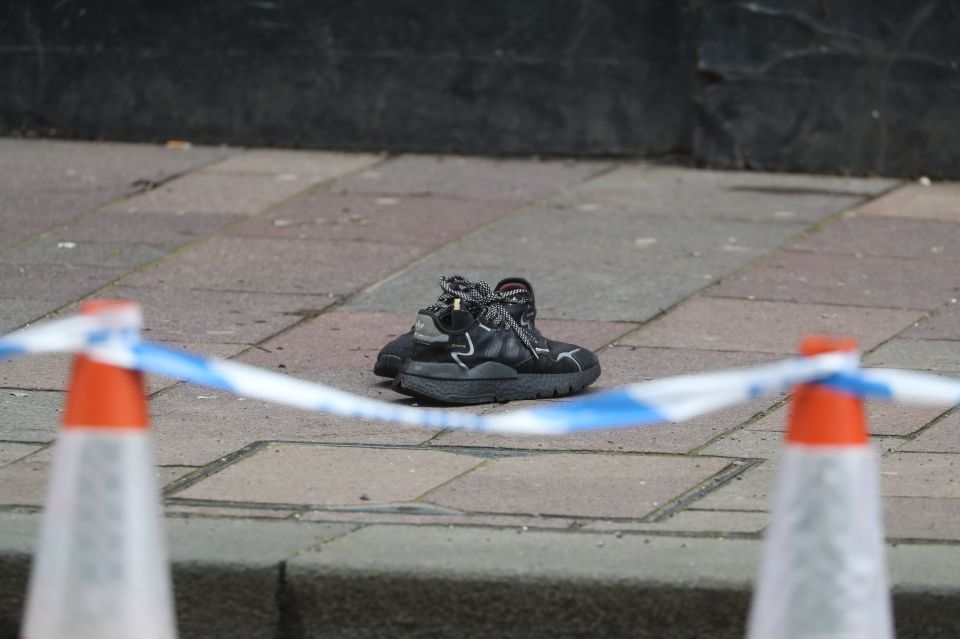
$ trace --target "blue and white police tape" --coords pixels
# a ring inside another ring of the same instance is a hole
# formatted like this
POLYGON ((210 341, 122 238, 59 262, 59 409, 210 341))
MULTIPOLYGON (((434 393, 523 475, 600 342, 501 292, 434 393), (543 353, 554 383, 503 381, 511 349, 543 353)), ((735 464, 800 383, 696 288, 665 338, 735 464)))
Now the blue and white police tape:
POLYGON ((682 421, 764 395, 787 391, 799 383, 820 383, 856 395, 898 401, 952 405, 960 402, 960 381, 914 372, 884 369, 860 369, 856 353, 834 353, 789 359, 755 367, 665 378, 583 395, 548 405, 497 415, 483 416, 454 411, 421 408, 369 399, 321 384, 309 382, 235 362, 206 357, 139 339, 139 313, 121 309, 49 322, 0 338, 0 359, 52 352, 80 352, 105 363, 155 374, 273 403, 344 416, 434 428, 453 428, 501 433, 558 434, 682 421))

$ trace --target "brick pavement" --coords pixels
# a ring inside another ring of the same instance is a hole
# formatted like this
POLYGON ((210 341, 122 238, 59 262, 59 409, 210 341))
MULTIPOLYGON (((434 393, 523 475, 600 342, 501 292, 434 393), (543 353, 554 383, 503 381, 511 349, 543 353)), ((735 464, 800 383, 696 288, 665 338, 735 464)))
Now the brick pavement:
MULTIPOLYGON (((960 280, 954 274, 960 225, 955 184, 905 185, 888 180, 707 171, 615 161, 512 160, 201 148, 174 150, 156 146, 0 140, 0 332, 72 310, 88 296, 123 296, 144 304, 147 337, 330 384, 369 397, 407 403, 369 370, 381 344, 409 327, 413 311, 436 296, 435 277, 456 272, 492 280, 511 274, 527 275, 536 288, 544 333, 600 350, 603 388, 669 375, 772 361, 792 352, 803 332, 848 332, 860 339, 867 365, 906 367, 960 376, 960 280)), ((299 412, 158 379, 149 387, 168 516, 369 524, 437 525, 757 539, 763 529, 784 417, 783 398, 759 401, 680 424, 546 439, 421 430, 299 412)), ((960 436, 950 410, 870 405, 871 432, 881 451, 887 535, 894 542, 960 542, 960 436)), ((28 513, 40 508, 68 359, 48 357, 0 365, 0 513, 28 513)), ((513 409, 508 405, 480 407, 486 413, 513 409)))

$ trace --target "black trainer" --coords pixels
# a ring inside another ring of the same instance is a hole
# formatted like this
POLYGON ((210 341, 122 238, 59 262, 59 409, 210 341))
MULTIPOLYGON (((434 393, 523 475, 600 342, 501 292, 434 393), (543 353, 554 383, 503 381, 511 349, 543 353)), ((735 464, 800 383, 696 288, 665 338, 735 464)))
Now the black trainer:
POLYGON ((600 366, 596 355, 583 347, 552 341, 517 321, 510 307, 524 305, 533 296, 526 290, 492 291, 486 283, 479 281, 469 290, 461 290, 460 309, 455 302, 441 309, 430 307, 419 312, 413 335, 414 348, 410 357, 401 367, 392 387, 399 392, 421 398, 448 403, 469 404, 562 396, 583 389, 600 376, 600 366))
MULTIPOLYGON (((539 335, 535 326, 536 310, 533 289, 528 281, 519 277, 511 277, 500 280, 495 290, 507 294, 506 309, 520 325, 539 335), (518 296, 526 293, 521 301, 518 296)), ((403 363, 409 359, 414 349, 414 331, 412 327, 411 330, 397 337, 388 343, 379 351, 373 370, 376 375, 391 378, 396 377, 403 363)), ((443 291, 436 301, 427 308, 435 313, 441 313, 452 304, 455 298, 462 298, 465 292, 470 290, 476 285, 460 275, 449 277, 441 277, 439 283, 443 291)))

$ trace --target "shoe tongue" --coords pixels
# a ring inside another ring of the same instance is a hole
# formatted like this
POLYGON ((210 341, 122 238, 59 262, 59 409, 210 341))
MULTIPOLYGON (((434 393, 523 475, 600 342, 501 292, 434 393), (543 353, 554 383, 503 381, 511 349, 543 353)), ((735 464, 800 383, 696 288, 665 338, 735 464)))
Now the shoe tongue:
MULTIPOLYGON (((535 310, 532 303, 505 303, 504 308, 513 318, 518 324, 532 328, 535 315, 535 310)), ((504 280, 497 286, 497 291, 501 293, 508 293, 512 291, 528 291, 532 294, 532 290, 527 282, 520 280, 504 280)))

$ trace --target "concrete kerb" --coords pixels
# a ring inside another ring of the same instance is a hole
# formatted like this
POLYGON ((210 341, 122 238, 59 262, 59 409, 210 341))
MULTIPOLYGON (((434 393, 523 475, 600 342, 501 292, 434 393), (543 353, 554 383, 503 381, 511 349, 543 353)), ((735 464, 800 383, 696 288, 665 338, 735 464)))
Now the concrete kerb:
MULTIPOLYGON (((195 517, 166 519, 181 637, 299 638, 314 637, 445 636, 552 637, 575 636, 634 637, 742 637, 761 545, 761 540, 585 532, 553 532, 469 527, 337 524, 195 517)), ((955 544, 904 543, 887 545, 899 637, 955 637, 960 631, 960 581, 955 576, 960 550, 955 544)), ((32 549, 39 523, 38 513, 0 513, 0 639, 17 637, 32 549)))

